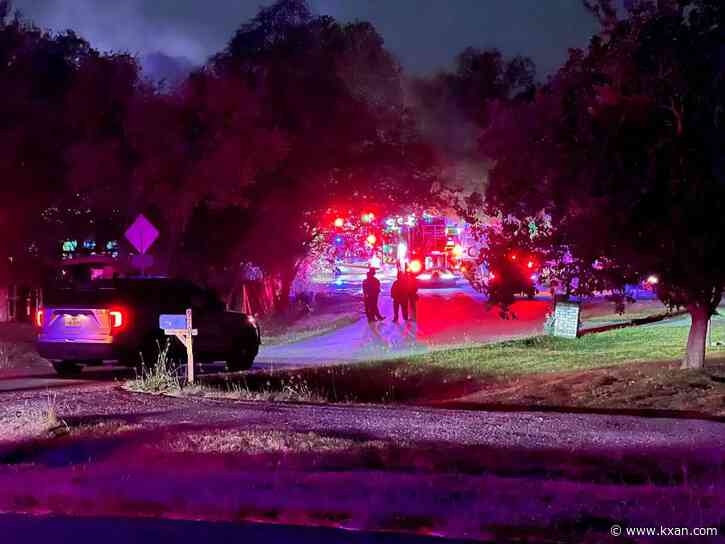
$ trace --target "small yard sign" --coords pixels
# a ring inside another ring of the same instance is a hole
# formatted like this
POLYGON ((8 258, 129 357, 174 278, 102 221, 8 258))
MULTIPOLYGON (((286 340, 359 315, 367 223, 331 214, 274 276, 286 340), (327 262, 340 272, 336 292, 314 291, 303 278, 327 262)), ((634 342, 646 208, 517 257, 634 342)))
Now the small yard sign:
POLYGON ((564 302, 557 302, 555 310, 555 318, 553 336, 569 338, 576 338, 578 333, 580 316, 580 307, 578 303, 564 302))

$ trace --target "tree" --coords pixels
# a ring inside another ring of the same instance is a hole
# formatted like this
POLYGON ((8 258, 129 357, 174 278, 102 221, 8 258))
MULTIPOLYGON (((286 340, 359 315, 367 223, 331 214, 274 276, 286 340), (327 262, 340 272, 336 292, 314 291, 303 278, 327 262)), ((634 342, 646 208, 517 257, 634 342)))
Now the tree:
POLYGON ((432 180, 432 155, 428 147, 419 142, 410 116, 404 105, 399 67, 383 46, 383 41, 368 23, 341 25, 332 18, 313 16, 304 0, 282 0, 260 11, 252 21, 240 27, 224 51, 214 57, 210 70, 217 78, 243 85, 257 99, 261 109, 260 125, 281 134, 286 144, 285 159, 260 171, 242 193, 248 211, 253 214, 255 228, 245 234, 240 253, 263 269, 268 276, 279 278, 281 285, 277 309, 286 307, 291 286, 301 264, 322 235, 322 226, 325 215, 332 206, 348 200, 389 202, 415 198, 430 191, 432 180))
POLYGON ((490 120, 490 110, 498 102, 514 103, 531 96, 535 88, 535 65, 528 57, 517 56, 506 60, 500 51, 493 49, 482 50, 470 47, 462 51, 455 59, 455 69, 451 72, 443 71, 431 78, 415 78, 411 84, 420 130, 428 139, 436 144, 444 155, 454 159, 471 155, 477 151, 477 142, 480 131, 486 128, 490 120))
POLYGON ((71 32, 55 36, 42 32, 16 14, 12 16, 9 2, 0 2, 0 94, 3 98, 0 102, 0 219, 0 266, 7 267, 10 263, 17 277, 31 277, 40 267, 39 257, 46 255, 43 250, 59 241, 57 229, 47 228, 45 212, 54 208, 66 192, 67 155, 71 128, 65 110, 67 94, 77 70, 77 61, 89 54, 90 49, 87 43, 71 32))
POLYGON ((719 304, 725 283, 725 182, 723 164, 725 109, 725 69, 722 63, 722 3, 711 0, 636 2, 625 19, 616 19, 609 2, 589 2, 607 25, 601 34, 593 38, 587 51, 572 51, 567 63, 531 103, 512 108, 502 108, 483 140, 484 151, 497 160, 486 195, 488 213, 522 221, 544 216, 552 231, 536 241, 572 294, 586 294, 606 288, 623 291, 625 285, 655 275, 658 279, 657 294, 668 306, 685 306, 693 319, 682 367, 703 367, 707 323, 719 304))
POLYGON ((338 202, 376 202, 385 207, 403 201, 412 203, 429 195, 435 173, 431 148, 421 142, 403 98, 400 68, 370 23, 341 24, 329 17, 313 16, 304 0, 279 0, 240 28, 223 51, 168 92, 141 77, 137 60, 125 53, 101 54, 71 31, 54 36, 10 14, 9 2, 0 2, 0 149, 0 196, 4 197, 0 213, 2 264, 29 252, 56 258, 63 238, 97 238, 101 230, 118 238, 137 213, 143 212, 159 227, 162 236, 153 249, 158 273, 185 273, 189 262, 209 261, 198 270, 201 279, 223 271, 232 277, 242 263, 252 263, 280 282, 279 307, 284 307, 300 264, 322 240, 324 214, 338 202))

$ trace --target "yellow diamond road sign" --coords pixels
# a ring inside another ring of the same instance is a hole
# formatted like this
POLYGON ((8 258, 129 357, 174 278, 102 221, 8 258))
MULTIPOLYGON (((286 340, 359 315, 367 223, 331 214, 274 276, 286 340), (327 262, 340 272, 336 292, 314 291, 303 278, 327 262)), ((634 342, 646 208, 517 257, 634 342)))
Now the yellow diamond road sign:
POLYGON ((140 254, 145 254, 159 236, 159 230, 142 214, 140 214, 124 234, 128 240, 140 254))

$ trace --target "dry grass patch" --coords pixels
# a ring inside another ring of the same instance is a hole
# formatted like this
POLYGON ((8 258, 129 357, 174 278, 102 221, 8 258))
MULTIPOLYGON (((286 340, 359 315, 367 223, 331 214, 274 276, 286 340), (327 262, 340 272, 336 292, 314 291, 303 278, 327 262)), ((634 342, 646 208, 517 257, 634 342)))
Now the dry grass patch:
POLYGON ((490 384, 481 390, 444 404, 448 407, 506 405, 516 406, 563 407, 610 410, 656 410, 692 412, 725 417, 725 354, 710 358, 705 372, 680 370, 678 362, 658 362, 630 364, 589 370, 520 376, 507 380, 490 384))
POLYGON ((253 379, 248 380, 243 376, 240 382, 234 381, 217 382, 213 385, 206 383, 190 385, 171 393, 175 396, 186 397, 194 397, 259 402, 278 402, 325 403, 329 401, 327 397, 319 392, 314 390, 311 385, 296 374, 285 374, 285 377, 280 380, 276 378, 263 382, 253 379))
POLYGON ((363 447, 381 447, 383 443, 371 441, 361 442, 346 438, 325 436, 312 432, 302 433, 271 430, 249 430, 245 431, 222 429, 199 431, 178 436, 171 440, 168 447, 173 452, 218 453, 222 454, 235 453, 257 454, 274 453, 304 453, 309 452, 320 453, 347 450, 363 447))
POLYGON ((10 441, 67 434, 69 427, 65 420, 60 415, 62 410, 58 403, 56 395, 49 392, 43 397, 31 400, 26 400, 13 406, 7 406, 0 414, 0 441, 10 441))
POLYGON ((82 421, 70 427, 70 435, 78 437, 106 437, 136 431, 142 429, 142 424, 132 424, 120 419, 110 419, 99 421, 82 421))

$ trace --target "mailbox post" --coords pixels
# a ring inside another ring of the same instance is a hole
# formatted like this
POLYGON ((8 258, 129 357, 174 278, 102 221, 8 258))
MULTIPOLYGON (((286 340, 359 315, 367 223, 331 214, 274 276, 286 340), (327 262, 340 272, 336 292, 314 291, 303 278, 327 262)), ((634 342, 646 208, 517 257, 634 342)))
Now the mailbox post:
POLYGON ((192 323, 192 309, 187 309, 185 314, 162 314, 159 318, 159 325, 167 336, 174 336, 186 347, 187 361, 187 379, 188 383, 194 383, 195 378, 194 373, 193 340, 193 336, 198 335, 198 330, 193 328, 192 323))

